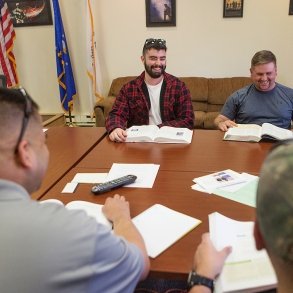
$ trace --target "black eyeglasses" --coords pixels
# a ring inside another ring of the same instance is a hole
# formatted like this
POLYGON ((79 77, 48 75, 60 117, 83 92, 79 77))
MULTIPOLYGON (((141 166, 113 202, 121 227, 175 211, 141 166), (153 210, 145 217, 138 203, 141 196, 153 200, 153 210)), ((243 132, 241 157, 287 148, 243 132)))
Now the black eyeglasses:
POLYGON ((24 106, 24 114, 22 122, 21 130, 19 135, 15 149, 15 155, 18 151, 18 148, 20 143, 23 138, 25 131, 27 127, 30 116, 32 112, 32 103, 26 92, 23 88, 19 88, 19 90, 23 96, 25 101, 24 106))
POLYGON ((148 38, 150 39, 146 39, 144 46, 145 48, 154 46, 165 47, 166 47, 166 41, 164 39, 160 39, 148 38))

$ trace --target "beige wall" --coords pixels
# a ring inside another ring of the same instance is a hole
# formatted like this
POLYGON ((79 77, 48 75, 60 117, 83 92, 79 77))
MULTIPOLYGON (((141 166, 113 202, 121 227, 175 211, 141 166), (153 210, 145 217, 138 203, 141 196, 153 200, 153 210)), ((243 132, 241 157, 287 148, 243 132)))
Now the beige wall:
MULTIPOLYGON (((163 38, 167 40, 168 52, 168 58, 167 71, 178 76, 197 76, 216 77, 249 76, 249 66, 252 55, 257 51, 263 49, 273 50, 278 59, 278 81, 293 88, 293 38, 292 34, 293 16, 288 16, 289 0, 244 0, 244 18, 223 18, 223 0, 206 1, 202 0, 177 0, 177 23, 176 27, 147 28, 145 24, 145 0, 93 0, 94 4, 95 24, 102 72, 103 88, 103 95, 107 93, 112 79, 119 76, 138 75, 143 69, 140 59, 141 51, 144 40, 149 37, 163 38)), ((54 27, 50 26, 16 28, 17 37, 14 50, 17 60, 18 69, 21 82, 41 106, 41 112, 46 113, 62 112, 60 104, 56 73, 54 45, 54 27)), ((68 43, 79 96, 75 103, 74 114, 87 114, 91 112, 88 94, 88 87, 85 71, 85 0, 59 0, 68 43)))

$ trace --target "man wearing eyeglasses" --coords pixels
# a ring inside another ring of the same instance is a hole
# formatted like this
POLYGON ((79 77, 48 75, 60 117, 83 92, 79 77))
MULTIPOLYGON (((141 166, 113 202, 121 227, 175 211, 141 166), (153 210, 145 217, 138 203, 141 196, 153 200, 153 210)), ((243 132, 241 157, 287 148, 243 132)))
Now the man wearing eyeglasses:
POLYGON ((48 163, 49 155, 37 105, 27 94, 24 89, 16 90, 1 88, 0 93, 0 231, 1 236, 0 247, 0 292, 20 292, 24 293, 41 292, 61 293, 70 292, 133 292, 137 282, 147 276, 149 269, 149 260, 142 237, 136 229, 130 218, 129 205, 123 196, 116 195, 106 200, 103 211, 106 216, 113 224, 113 231, 81 211, 70 211, 61 206, 54 204, 44 204, 31 200, 29 194, 38 189, 46 171, 48 163))
MULTIPOLYGON (((293 284, 293 184, 292 175, 293 173, 293 139, 279 143, 273 147, 272 151, 263 164, 257 191, 256 218, 254 229, 254 237, 257 250, 266 249, 276 273, 278 283, 277 288, 277 292, 282 293, 292 292, 293 284)), ((192 283, 192 287, 189 293, 212 292, 213 286, 213 282, 221 272, 224 265, 225 260, 231 251, 231 247, 226 247, 219 251, 215 249, 208 234, 202 235, 202 241, 197 250, 194 257, 194 269, 197 276, 196 281, 192 283)))
POLYGON ((256 124, 261 125, 266 122, 285 129, 290 129, 293 116, 293 89, 287 87, 275 82, 277 74, 277 63, 275 55, 271 51, 263 50, 256 53, 252 58, 250 72, 251 74, 252 84, 237 91, 230 96, 225 103, 220 113, 216 118, 214 122, 217 127, 222 131, 226 131, 231 127, 235 127, 239 124, 256 124))
POLYGON ((124 85, 118 95, 106 121, 106 128, 112 141, 119 142, 125 142, 127 134, 125 129, 135 125, 150 125, 180 127, 194 129, 194 114, 192 106, 190 93, 183 82, 177 78, 165 72, 166 66, 166 53, 167 49, 165 40, 159 39, 147 39, 144 45, 141 60, 144 65, 145 71, 134 80, 124 85))

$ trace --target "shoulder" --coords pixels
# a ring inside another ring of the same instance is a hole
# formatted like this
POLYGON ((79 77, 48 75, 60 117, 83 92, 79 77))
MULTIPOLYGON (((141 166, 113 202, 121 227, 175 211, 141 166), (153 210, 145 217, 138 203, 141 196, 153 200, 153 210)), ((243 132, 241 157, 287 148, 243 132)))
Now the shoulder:
POLYGON ((178 78, 173 75, 170 74, 165 72, 164 75, 164 81, 167 83, 174 83, 179 84, 183 84, 185 83, 178 78))
POLYGON ((276 82, 276 86, 275 89, 280 92, 283 93, 288 96, 292 99, 293 97, 293 89, 284 85, 277 83, 276 82))
POLYGON ((144 72, 141 73, 141 74, 134 79, 130 81, 124 85, 124 88, 137 87, 141 87, 144 82, 144 72))
POLYGON ((228 97, 227 101, 232 101, 230 100, 236 101, 240 101, 246 98, 250 94, 254 91, 254 87, 253 84, 251 84, 239 89, 234 92, 228 97))
POLYGON ((175 89, 177 91, 183 91, 187 93, 189 92, 189 91, 185 83, 181 80, 179 78, 167 73, 164 73, 164 84, 166 85, 166 89, 169 90, 173 90, 175 89))

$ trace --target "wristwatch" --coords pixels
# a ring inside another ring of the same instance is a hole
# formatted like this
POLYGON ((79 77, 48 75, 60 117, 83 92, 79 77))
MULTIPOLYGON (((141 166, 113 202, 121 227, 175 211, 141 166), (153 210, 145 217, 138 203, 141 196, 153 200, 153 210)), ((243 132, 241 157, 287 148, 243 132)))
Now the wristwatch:
POLYGON ((192 270, 189 274, 187 282, 188 283, 188 287, 190 290, 193 286, 198 285, 206 286, 206 287, 210 288, 211 292, 213 292, 214 288, 214 280, 197 274, 196 272, 192 270))

